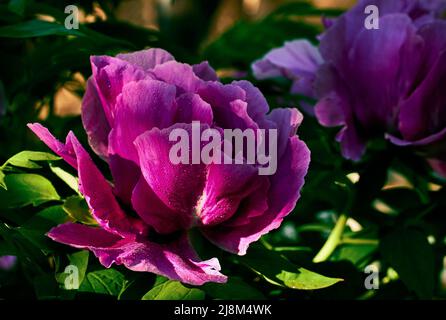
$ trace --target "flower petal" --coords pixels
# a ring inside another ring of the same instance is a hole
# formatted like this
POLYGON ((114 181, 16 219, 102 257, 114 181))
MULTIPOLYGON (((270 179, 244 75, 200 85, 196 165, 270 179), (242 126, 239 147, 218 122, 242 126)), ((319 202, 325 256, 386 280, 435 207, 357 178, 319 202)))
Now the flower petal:
POLYGON ((75 223, 66 223, 55 227, 50 230, 47 235, 53 240, 57 242, 72 246, 73 247, 90 250, 97 256, 101 263, 103 265, 108 268, 115 262, 118 256, 122 251, 118 249, 127 242, 127 241, 120 237, 104 230, 100 228, 97 228, 75 223))
MULTIPOLYGON (((191 216, 204 187, 207 173, 206 167, 199 158, 199 164, 174 164, 169 157, 169 151, 177 143, 169 140, 169 136, 173 129, 184 129, 188 133, 189 145, 192 146, 192 125, 188 124, 177 124, 173 126, 162 130, 154 128, 138 137, 135 141, 135 145, 139 155, 140 165, 142 173, 148 184, 155 193, 164 204, 173 210, 180 212, 187 216, 191 216)), ((195 151, 189 146, 188 153, 190 162, 191 154, 195 151)), ((206 126, 201 124, 199 135, 206 126)))
POLYGON ((213 114, 211 106, 201 98, 198 94, 190 93, 184 93, 177 98, 177 113, 175 121, 177 123, 192 123, 192 121, 199 121, 204 124, 212 125, 213 121, 213 114))
POLYGON ((341 148, 343 156, 348 159, 356 160, 360 159, 365 150, 365 140, 358 131, 349 97, 348 88, 333 66, 329 64, 325 64, 318 70, 315 85, 317 95, 320 99, 315 107, 315 114, 319 122, 325 126, 331 127, 345 125, 338 134, 337 139, 341 144, 341 148))
POLYGON ((221 128, 230 129, 239 129, 244 130, 248 128, 257 129, 258 125, 253 121, 248 112, 248 104, 246 101, 246 92, 239 86, 234 84, 224 85, 218 82, 208 82, 199 88, 198 93, 201 97, 201 98, 212 106, 214 116, 214 120, 221 128))
POLYGON ((71 144, 71 142, 68 138, 68 136, 65 144, 61 142, 52 135, 47 128, 38 123, 31 123, 27 125, 37 136, 41 140, 54 152, 65 160, 69 164, 75 168, 77 168, 77 163, 76 156, 73 151, 71 144))
POLYGON ((372 31, 364 29, 358 33, 350 53, 348 67, 343 70, 343 77, 355 80, 348 83, 351 92, 355 117, 366 132, 373 132, 380 131, 388 127, 396 127, 399 102, 401 96, 406 96, 412 89, 416 79, 414 75, 422 61, 422 56, 420 52, 423 40, 416 34, 416 30, 410 18, 404 14, 392 14, 380 18, 380 28, 372 31), (373 63, 365 63, 370 60, 373 63), (407 62, 403 60, 410 58, 407 62))
POLYGON ((233 218, 222 224, 215 227, 204 230, 206 237, 219 246, 228 251, 244 255, 249 247, 250 243, 257 241, 260 237, 270 231, 279 227, 284 217, 290 213, 294 208, 299 197, 301 189, 304 183, 304 178, 308 169, 310 158, 310 152, 304 143, 299 140, 297 136, 292 136, 289 140, 286 150, 280 160, 276 174, 270 178, 270 185, 264 183, 255 194, 255 198, 251 198, 249 204, 249 210, 244 211, 240 210, 233 218), (268 206, 261 200, 267 198, 265 194, 268 194, 268 206))
POLYGON ((239 81, 233 81, 232 84, 238 86, 244 90, 246 94, 246 100, 248 108, 247 110, 248 114, 254 121, 258 123, 262 121, 269 110, 268 104, 265 98, 259 89, 257 88, 251 83, 248 81, 243 80, 239 81))
POLYGON ((278 159, 280 159, 284 152, 287 147, 288 139, 296 134, 298 128, 303 120, 303 116, 297 109, 293 108, 278 108, 273 110, 267 117, 271 122, 275 123, 275 127, 278 131, 278 142, 277 140, 278 159))
POLYGON ((94 152, 104 159, 108 159, 108 137, 111 129, 96 89, 96 85, 94 83, 94 79, 89 78, 87 82, 87 86, 85 94, 82 101, 82 111, 81 115, 83 124, 88 136, 88 141, 94 152))
POLYGON ((79 180, 79 190, 84 196, 92 212, 93 217, 105 230, 122 236, 135 237, 146 233, 146 226, 141 221, 135 220, 127 216, 118 203, 112 191, 112 188, 95 165, 88 154, 73 134, 70 132, 67 137, 71 144, 77 160, 77 164, 79 180))
POLYGON ((254 190, 258 187, 258 182, 259 178, 257 169, 253 166, 245 164, 210 164, 208 168, 207 182, 196 209, 196 213, 204 227, 218 224, 231 218, 239 207, 241 201, 254 190))
POLYGON ((193 285, 201 285, 207 282, 212 282, 223 283, 227 281, 227 277, 220 273, 220 264, 216 258, 204 261, 200 260, 191 246, 185 233, 179 239, 169 243, 163 244, 158 244, 150 241, 130 245, 118 258, 118 263, 125 265, 129 270, 144 272, 151 272, 168 277, 170 279, 193 285))
POLYGON ((148 73, 126 61, 120 59, 107 56, 92 56, 91 61, 93 76, 94 83, 108 122, 112 127, 114 124, 114 118, 116 106, 116 99, 121 92, 124 85, 129 82, 152 78, 148 73))
POLYGON ((390 134, 386 134, 386 138, 394 144, 400 146, 426 147, 435 144, 439 144, 443 142, 446 142, 446 128, 443 129, 443 130, 435 134, 431 135, 419 140, 411 141, 406 140, 402 139, 390 134))
POLYGON ((122 93, 117 100, 117 109, 115 115, 116 121, 109 138, 109 153, 118 155, 122 158, 130 160, 138 164, 138 156, 133 143, 137 136, 154 127, 161 128, 169 127, 173 123, 176 110, 175 97, 176 91, 175 87, 157 80, 143 80, 136 82, 131 82, 123 86, 122 93))
POLYGON ((173 56, 168 52, 162 49, 156 48, 150 48, 150 49, 138 51, 130 53, 123 54, 119 54, 115 57, 128 62, 143 69, 144 71, 148 71, 152 69, 156 66, 164 63, 170 61, 175 60, 173 56))
POLYGON ((201 79, 207 81, 217 81, 218 77, 214 69, 209 65, 208 61, 203 61, 202 63, 196 64, 192 66, 193 70, 194 73, 201 79))
POLYGON ((311 97, 314 96, 312 85, 315 78, 315 73, 318 68, 323 62, 322 58, 317 47, 313 45, 307 40, 293 40, 295 41, 285 42, 283 47, 274 49, 267 53, 264 58, 255 62, 252 67, 254 75, 258 79, 263 79, 280 76, 284 76, 294 80, 293 92, 311 97))
POLYGON ((138 242, 120 238, 101 229, 86 226, 78 224, 68 223, 53 228, 47 235, 54 240, 77 248, 81 248, 91 250, 99 259, 102 265, 108 268, 114 263, 118 265, 124 264, 130 270, 142 272, 151 272, 165 276, 171 279, 194 285, 201 285, 207 282, 215 282, 222 283, 226 282, 227 278, 219 272, 220 268, 219 261, 215 258, 205 261, 200 260, 191 246, 187 238, 187 234, 182 234, 178 239, 161 244, 150 241, 138 242))
POLYGON ((75 247, 80 248, 107 248, 112 247, 121 241, 123 238, 117 235, 111 233, 101 228, 83 225, 83 224, 69 222, 52 228, 46 235, 55 241, 75 247))
POLYGON ((140 221, 134 220, 128 217, 120 207, 113 194, 112 188, 95 165, 88 154, 71 131, 67 136, 65 145, 55 139, 48 130, 39 124, 29 124, 28 126, 55 152, 62 157, 75 168, 78 170, 79 182, 79 190, 85 197, 95 219, 105 230, 123 236, 127 235, 134 237, 139 234, 144 234, 146 231, 146 226, 140 221))
POLYGON ((348 60, 346 59, 358 33, 364 31, 371 32, 365 28, 364 21, 365 17, 364 13, 365 9, 368 5, 376 5, 379 9, 380 19, 390 14, 401 13, 411 16, 415 14, 422 15, 429 14, 425 11, 421 12, 413 12, 420 0, 393 1, 383 0, 360 0, 355 6, 340 17, 336 19, 335 23, 326 30, 320 37, 320 52, 325 61, 333 63, 338 66, 344 67, 348 65, 348 60))
POLYGON ((143 176, 141 176, 138 181, 138 182, 133 190, 131 201, 134 209, 143 220, 147 224, 154 228, 159 234, 170 234, 180 230, 185 230, 191 226, 192 222, 192 216, 185 214, 181 211, 174 210, 165 205, 154 192, 150 186, 147 183, 143 176))
POLYGON ((122 158, 118 155, 112 154, 109 159, 109 165, 111 173, 113 178, 113 182, 114 188, 113 187, 114 194, 120 198, 125 204, 131 204, 131 199, 132 193, 138 181, 141 176, 141 171, 137 164, 132 161, 122 158))
POLYGON ((170 61, 163 64, 157 66, 153 69, 153 73, 157 79, 167 82, 166 83, 175 85, 179 89, 179 93, 190 92, 195 93, 200 86, 203 82, 194 72, 192 67, 190 65, 181 63, 174 61, 170 61))
POLYGON ((405 140, 419 140, 438 131, 446 127, 446 96, 443 92, 443 87, 437 84, 446 83, 446 22, 441 21, 427 25, 419 31, 425 41, 425 50, 423 56, 423 60, 429 68, 426 73, 421 82, 410 96, 410 97, 401 103, 399 118, 399 128, 405 140))

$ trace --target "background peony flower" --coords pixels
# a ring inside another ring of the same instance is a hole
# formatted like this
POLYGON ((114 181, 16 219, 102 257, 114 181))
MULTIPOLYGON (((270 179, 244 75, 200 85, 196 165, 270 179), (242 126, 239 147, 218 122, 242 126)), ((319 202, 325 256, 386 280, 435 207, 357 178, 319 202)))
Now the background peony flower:
POLYGON ((254 62, 252 66, 252 70, 255 77, 260 80, 277 77, 284 77, 294 81, 290 92, 310 97, 314 97, 314 92, 313 88, 316 71, 323 62, 322 58, 317 47, 313 45, 307 40, 295 40, 285 43, 283 47, 273 49, 262 58, 254 62))
MULTIPOLYGON (((413 147, 427 159, 438 173, 446 175, 445 165, 446 157, 446 58, 446 21, 439 19, 446 11, 446 0, 398 0, 394 1, 376 0, 361 0, 357 5, 340 17, 325 25, 329 28, 321 35, 319 49, 322 61, 312 74, 307 74, 301 79, 311 79, 312 88, 298 93, 307 92, 318 100, 315 109, 316 117, 322 125, 330 127, 341 126, 337 139, 340 143, 344 157, 355 160, 361 159, 367 143, 372 138, 385 136, 396 145, 413 147), (365 9, 368 5, 376 5, 379 9, 379 29, 367 30, 364 25, 366 16, 365 9)), ((309 50, 303 46, 295 46, 293 53, 294 60, 286 66, 284 73, 291 73, 296 69, 302 70, 301 59, 295 58, 308 55, 309 50)), ((286 51, 287 44, 284 48, 276 49, 267 55, 286 51)), ((315 47, 311 52, 316 55, 315 47)))
POLYGON ((0 270, 7 270, 5 271, 12 269, 15 265, 17 261, 17 257, 15 256, 7 255, 9 256, 0 256, 0 270))
POLYGON ((187 231, 196 226, 212 242, 231 253, 245 254, 249 245, 271 230, 279 227, 283 219, 295 206, 309 165, 309 151, 304 143, 295 135, 302 118, 296 109, 276 109, 268 114, 269 106, 259 90, 247 81, 238 81, 225 85, 219 82, 213 69, 205 62, 192 66, 176 62, 168 52, 158 48, 115 56, 95 56, 91 58, 93 74, 88 81, 82 108, 82 119, 92 149, 109 164, 113 179, 113 186, 106 180, 73 134, 69 132, 65 143, 58 142, 41 124, 28 125, 45 143, 78 171, 80 191, 85 197, 99 228, 68 222, 51 230, 48 235, 56 241, 92 251, 104 266, 109 267, 114 263, 121 264, 134 271, 148 271, 190 284, 198 285, 208 282, 226 282, 226 277, 219 272, 220 266, 216 258, 205 261, 200 260, 188 240, 187 231), (190 131, 192 121, 200 121, 202 128, 278 129, 278 168, 273 176, 259 176, 255 165, 216 164, 174 165, 169 161, 169 150, 174 143, 169 140, 169 133, 177 127, 190 131), (125 211, 120 204, 125 204, 125 211))

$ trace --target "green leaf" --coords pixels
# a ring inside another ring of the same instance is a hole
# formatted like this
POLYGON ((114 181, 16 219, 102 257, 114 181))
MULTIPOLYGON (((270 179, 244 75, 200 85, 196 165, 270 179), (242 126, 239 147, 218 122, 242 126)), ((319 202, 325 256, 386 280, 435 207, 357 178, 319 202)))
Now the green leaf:
POLYGON ((8 191, 0 189, 0 208, 8 208, 23 207, 29 205, 37 206, 48 201, 60 200, 60 197, 49 180, 48 180, 42 176, 34 174, 9 174, 4 178, 8 191))
POLYGON ((50 22, 41 20, 32 20, 21 23, 0 27, 0 37, 15 38, 26 38, 43 36, 58 35, 67 35, 82 36, 83 33, 75 29, 67 29, 64 25, 57 23, 50 22))
POLYGON ((7 190, 7 187, 4 180, 5 179, 5 175, 0 168, 0 187, 1 187, 6 190, 7 190))
POLYGON ((234 277, 229 277, 228 282, 223 284, 215 283, 209 283, 205 284, 202 288, 208 295, 215 299, 234 300, 262 300, 266 298, 260 291, 253 287, 249 285, 240 278, 234 277))
POLYGON ((275 252, 268 250, 257 245, 250 248, 247 255, 237 258, 237 259, 260 275, 261 275, 269 282, 275 285, 302 290, 312 290, 326 288, 344 280, 339 278, 333 278, 324 276, 301 267, 296 266, 281 255, 275 252))
POLYGON ((51 250, 50 245, 54 242, 46 236, 46 233, 52 228, 67 221, 67 216, 61 206, 52 206, 41 211, 27 221, 21 226, 16 230, 21 234, 33 244, 44 251, 42 252, 49 253, 51 250))
POLYGON ((80 292, 85 292, 108 295, 118 297, 121 291, 126 288, 127 282, 123 274, 114 269, 106 269, 104 270, 95 271, 87 273, 87 274, 79 289, 80 292))
POLYGON ((384 259, 387 261, 398 274, 400 278, 409 290, 413 290, 421 299, 428 299, 432 297, 435 283, 434 270, 435 272, 435 263, 433 250, 431 246, 428 242, 426 236, 418 230, 411 228, 397 230, 382 239, 380 245, 380 249, 384 259))
POLYGON ((82 197, 76 196, 71 196, 65 200, 63 207, 64 211, 72 218, 76 221, 80 222, 84 224, 93 225, 97 225, 96 220, 92 216, 89 210, 88 206, 86 202, 82 197))
POLYGON ((313 272, 301 267, 297 272, 290 272, 282 270, 280 274, 276 275, 279 280, 283 281, 284 285, 290 288, 302 290, 312 290, 326 288, 331 286, 343 280, 342 279, 334 278, 327 277, 317 273, 313 272))
POLYGON ((75 265, 78 269, 79 273, 79 284, 82 284, 83 281, 87 270, 88 265, 89 251, 85 250, 83 250, 69 255, 68 257, 71 265, 75 265))
POLYGON ((57 206, 52 206, 44 209, 36 214, 19 228, 23 228, 41 231, 43 233, 47 232, 50 229, 55 226, 63 223, 67 221, 67 216, 60 205, 55 205, 57 206))
POLYGON ((369 262, 367 258, 372 256, 372 254, 378 249, 378 244, 342 244, 333 255, 333 261, 337 261, 346 260, 351 262, 355 265, 360 269, 364 269, 368 264, 369 262))
POLYGON ((142 297, 142 300, 201 300, 205 298, 205 294, 202 290, 195 288, 190 288, 186 287, 178 281, 168 280, 159 276, 153 288, 142 297))
POLYGON ((60 160, 61 158, 52 154, 44 152, 28 151, 23 151, 13 156, 9 159, 3 164, 3 168, 9 164, 18 167, 33 169, 41 168, 42 167, 38 164, 34 162, 39 161, 51 161, 60 160))
POLYGON ((52 172, 56 175, 63 181, 73 190, 78 194, 80 195, 79 189, 78 186, 78 179, 74 176, 61 168, 56 166, 50 165, 50 168, 52 172))
POLYGON ((27 0, 11 0, 8 5, 8 9, 13 12, 21 16, 23 16, 25 12, 26 7, 29 1, 27 0))

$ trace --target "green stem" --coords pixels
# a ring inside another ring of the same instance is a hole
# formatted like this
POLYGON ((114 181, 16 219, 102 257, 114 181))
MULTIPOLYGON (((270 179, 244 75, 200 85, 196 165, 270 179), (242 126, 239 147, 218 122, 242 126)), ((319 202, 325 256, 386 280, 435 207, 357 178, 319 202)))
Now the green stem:
POLYGON ((295 246, 297 247, 274 247, 273 250, 278 252, 287 251, 311 251, 311 249, 307 247, 299 246, 295 246))
POLYGON ((374 239, 363 239, 349 238, 345 238, 340 241, 340 243, 344 244, 348 244, 365 245, 378 245, 379 243, 379 241, 374 239))
POLYGON ((338 220, 330 235, 325 243, 313 260, 314 263, 318 263, 327 260, 334 251, 338 245, 341 241, 341 238, 348 218, 346 214, 342 214, 338 219, 338 220))
POLYGON ((263 238, 260 238, 260 242, 264 245, 266 249, 271 250, 273 250, 273 246, 263 238))

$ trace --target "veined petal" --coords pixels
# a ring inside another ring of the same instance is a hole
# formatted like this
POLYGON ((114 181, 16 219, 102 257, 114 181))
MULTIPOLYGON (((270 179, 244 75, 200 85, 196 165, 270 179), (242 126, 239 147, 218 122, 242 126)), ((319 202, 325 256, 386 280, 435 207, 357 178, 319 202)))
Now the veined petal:
POLYGON ((76 156, 73 150, 71 145, 71 141, 67 138, 66 142, 65 144, 61 142, 52 135, 47 128, 38 123, 31 123, 27 125, 34 133, 41 140, 54 152, 65 160, 70 165, 77 169, 77 161, 76 156))
POLYGON ((73 133, 70 132, 67 137, 71 142, 74 153, 76 154, 79 180, 79 190, 84 196, 91 210, 91 212, 96 221, 107 231, 123 236, 134 237, 138 235, 142 235, 146 233, 146 226, 140 221, 131 218, 122 210, 113 193, 111 185, 105 179, 103 175, 95 165, 88 154, 76 138, 73 133))
POLYGON ((171 209, 159 198, 148 184, 142 174, 133 190, 131 201, 134 209, 144 222, 154 228, 159 234, 170 234, 180 230, 187 230, 192 224, 192 214, 186 214, 182 211, 171 209))
POLYGON ((269 73, 273 71, 271 70, 262 68, 262 65, 259 65, 260 61, 265 60, 269 62, 273 68, 277 68, 279 72, 278 74, 283 74, 287 72, 295 76, 309 75, 315 72, 317 68, 323 61, 317 47, 313 45, 307 40, 293 40, 295 41, 285 42, 284 46, 279 48, 274 49, 267 53, 263 59, 254 63, 253 68, 254 75, 259 79, 262 79, 270 77, 269 73))
POLYGON ((202 63, 196 64, 192 66, 193 72, 201 79, 207 81, 217 81, 218 77, 215 71, 209 64, 207 61, 203 61, 202 63))
POLYGON ((201 98, 198 94, 192 93, 184 93, 178 97, 176 101, 177 105, 177 112, 175 122, 178 123, 192 123, 192 121, 200 121, 200 123, 207 124, 210 126, 213 124, 213 114, 211 106, 201 98))
POLYGON ((144 50, 128 53, 123 54, 119 54, 115 57, 128 62, 143 69, 144 71, 148 71, 152 69, 156 66, 165 63, 169 61, 175 60, 173 56, 168 52, 162 49, 158 48, 152 48, 144 50))
POLYGON ((168 277, 170 279, 175 280, 194 285, 201 285, 207 282, 212 282, 223 283, 227 281, 227 277, 220 273, 220 264, 216 258, 204 261, 200 260, 190 244, 186 234, 182 234, 177 240, 164 244, 160 244, 149 241, 130 245, 125 249, 125 252, 118 257, 117 263, 125 265, 129 270, 144 272, 151 272, 168 277))
POLYGON ((242 200, 258 187, 259 182, 263 177, 258 176, 257 168, 251 165, 245 164, 225 164, 210 164, 208 170, 207 181, 205 187, 196 207, 196 213, 202 224, 205 226, 217 225, 231 218, 236 212, 242 200))
POLYGON ((245 91, 241 86, 234 84, 224 85, 218 82, 208 82, 199 88, 198 93, 202 99, 211 105, 213 110, 214 120, 221 128, 230 129, 241 129, 242 131, 248 128, 255 129, 259 127, 250 116, 248 103, 246 101, 247 96, 245 91))
POLYGON ((116 99, 121 94, 123 86, 129 82, 152 78, 148 73, 126 61, 120 59, 107 56, 91 56, 91 62, 94 82, 99 97, 104 110, 105 115, 111 127, 114 125, 114 120, 116 105, 116 99))
POLYGON ((177 86, 179 93, 190 92, 195 93, 202 84, 203 80, 198 77, 194 72, 192 66, 174 61, 170 61, 163 64, 157 66, 153 69, 153 73, 157 79, 164 81, 169 84, 177 86))
MULTIPOLYGON (((148 184, 161 201, 168 207, 173 210, 182 213, 187 216, 192 216, 194 208, 201 194, 205 184, 207 172, 206 167, 199 158, 198 164, 192 164, 192 153, 196 151, 192 147, 192 125, 188 124, 178 124, 162 130, 154 128, 138 137, 135 141, 135 145, 139 155, 139 161, 142 173, 148 184), (188 150, 186 150, 189 164, 173 164, 169 156, 170 150, 177 142, 169 140, 170 133, 176 129, 185 130, 189 144, 188 150)), ((200 125, 200 131, 196 133, 199 134, 208 126, 200 125)))
POLYGON ((293 40, 295 41, 285 42, 284 46, 279 48, 274 49, 265 55, 265 57, 255 62, 252 67, 254 75, 257 79, 264 79, 281 76, 294 80, 293 88, 293 92, 311 97, 314 97, 313 87, 312 85, 314 81, 316 72, 318 68, 323 62, 321 55, 317 47, 313 45, 307 40, 293 40))
POLYGON ((299 140, 297 136, 292 136, 289 140, 288 146, 283 156, 279 161, 278 169, 275 175, 270 178, 269 185, 265 184, 259 188, 257 192, 253 194, 255 197, 249 199, 249 207, 242 208, 234 217, 226 222, 212 228, 204 229, 203 232, 209 240, 226 250, 241 255, 245 254, 250 244, 256 241, 263 235, 274 229, 279 227, 284 217, 293 210, 300 195, 300 191, 304 183, 304 178, 308 169, 310 158, 310 152, 304 143, 299 140), (261 200, 267 198, 267 209, 266 203, 261 200), (269 195, 265 198, 266 193, 269 195))
POLYGON ((72 246, 73 247, 90 250, 97 256, 101 263, 103 265, 108 268, 115 262, 118 256, 122 251, 119 249, 128 242, 120 237, 104 230, 100 228, 97 228, 75 223, 66 223, 55 227, 50 230, 47 235, 53 240, 57 242, 72 246))
POLYGON ((115 115, 115 124, 109 136, 109 153, 118 155, 122 158, 130 160, 138 164, 138 156, 134 144, 134 140, 140 135, 146 131, 156 127, 161 129, 171 126, 173 123, 176 111, 175 95, 176 91, 175 87, 157 80, 142 80, 137 82, 131 82, 125 85, 122 90, 122 94, 117 98, 117 109, 115 115))
POLYGON ((82 111, 81 116, 83 125, 87 133, 89 143, 95 153, 99 155, 102 159, 108 160, 108 138, 111 128, 106 116, 105 112, 97 91, 94 78, 89 78, 87 82, 87 86, 85 94, 82 101, 82 111))
POLYGON ((28 126, 55 152, 62 157, 75 168, 77 169, 79 177, 79 190, 85 197, 95 219, 105 230, 123 236, 125 235, 134 237, 139 234, 144 234, 146 231, 146 226, 140 221, 134 220, 127 216, 121 208, 114 196, 111 186, 93 162, 88 154, 71 131, 67 136, 65 145, 53 137, 48 130, 39 124, 29 124, 28 126))
POLYGON ((231 84, 238 86, 244 90, 246 95, 247 109, 248 115, 257 123, 262 121, 266 114, 270 110, 268 104, 265 98, 258 88, 257 88, 251 83, 242 79, 241 81, 235 81, 231 84))

